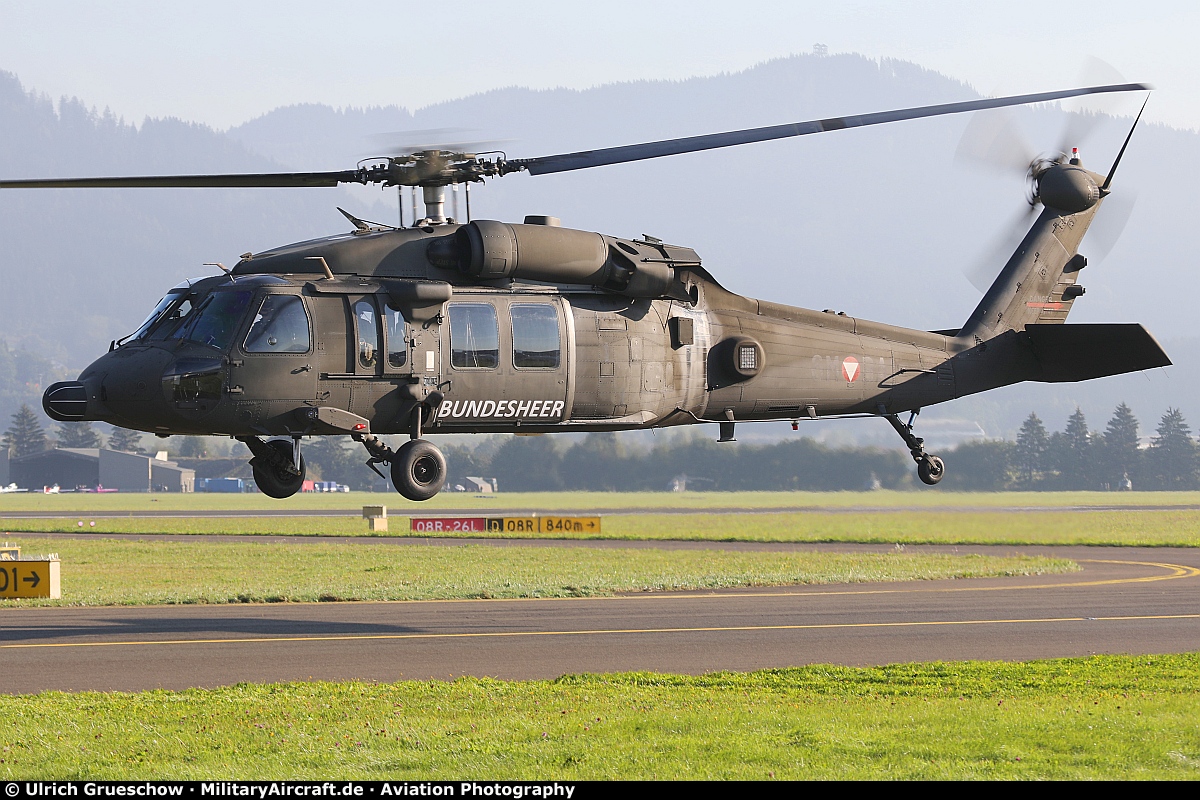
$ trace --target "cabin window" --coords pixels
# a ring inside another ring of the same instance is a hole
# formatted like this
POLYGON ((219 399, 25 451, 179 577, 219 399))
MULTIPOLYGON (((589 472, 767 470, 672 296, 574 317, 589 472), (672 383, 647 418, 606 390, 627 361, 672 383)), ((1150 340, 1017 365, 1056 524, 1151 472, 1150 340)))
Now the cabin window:
POLYGON ((293 295, 271 294, 264 298, 247 335, 243 349, 248 353, 307 353, 310 347, 309 321, 301 298, 293 295))
POLYGON ((451 363, 454 368, 497 368, 499 359, 499 336, 496 310, 492 305, 479 303, 453 303, 449 305, 451 350, 451 363))
POLYGON ((207 345, 223 350, 227 347, 237 327, 241 321, 250 303, 251 291, 223 291, 212 293, 199 305, 195 311, 188 315, 181 326, 170 337, 207 345))
POLYGON ((385 305, 385 318, 388 353, 388 365, 392 368, 400 368, 406 365, 408 352, 407 329, 405 320, 401 312, 390 305, 385 305))
POLYGON ((513 304, 510 308, 513 342, 513 365, 518 368, 556 368, 560 365, 561 347, 557 308, 552 305, 540 303, 536 304, 513 304))
POLYGON ((357 349, 359 365, 363 368, 368 369, 375 368, 378 358, 379 326, 374 304, 367 299, 357 301, 354 305, 354 312, 358 341, 357 349))

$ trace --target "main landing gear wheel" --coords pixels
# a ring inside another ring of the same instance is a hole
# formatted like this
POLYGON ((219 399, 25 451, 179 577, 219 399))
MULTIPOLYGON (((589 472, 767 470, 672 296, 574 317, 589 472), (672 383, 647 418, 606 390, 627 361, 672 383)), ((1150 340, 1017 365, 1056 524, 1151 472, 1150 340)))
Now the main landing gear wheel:
POLYGON ((447 468, 444 456, 436 446, 426 440, 414 439, 401 446, 391 459, 391 476, 393 484, 398 492, 407 499, 414 501, 428 500, 437 494, 443 486, 447 475, 447 468))
POLYGON ((944 463, 940 457, 933 455, 927 455, 917 463, 918 476, 922 482, 928 485, 935 485, 940 482, 945 472, 944 463))
POLYGON ((277 499, 289 498, 300 490, 305 479, 306 467, 303 456, 300 456, 298 471, 293 464, 293 443, 287 440, 277 439, 266 442, 266 446, 276 452, 255 458, 251 462, 255 484, 267 496, 277 499))

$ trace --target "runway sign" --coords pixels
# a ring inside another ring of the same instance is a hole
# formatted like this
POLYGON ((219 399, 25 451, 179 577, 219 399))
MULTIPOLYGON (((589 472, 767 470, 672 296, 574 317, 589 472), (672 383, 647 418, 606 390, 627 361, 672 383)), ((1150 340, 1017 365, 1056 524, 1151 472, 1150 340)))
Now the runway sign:
POLYGON ((0 598, 44 598, 61 599, 60 576, 60 560, 40 560, 38 561, 8 561, 0 562, 0 598))
POLYGON ((532 516, 528 517, 481 517, 411 518, 411 532, 428 533, 586 533, 599 533, 601 529, 601 517, 532 516))

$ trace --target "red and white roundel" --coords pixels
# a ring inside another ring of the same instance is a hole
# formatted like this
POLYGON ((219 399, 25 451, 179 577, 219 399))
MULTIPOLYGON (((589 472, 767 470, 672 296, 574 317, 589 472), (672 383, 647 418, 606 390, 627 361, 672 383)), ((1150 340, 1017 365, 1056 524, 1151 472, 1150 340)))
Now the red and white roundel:
POLYGON ((846 357, 842 364, 842 370, 845 380, 849 382, 854 382, 860 373, 860 363, 853 357, 846 357))

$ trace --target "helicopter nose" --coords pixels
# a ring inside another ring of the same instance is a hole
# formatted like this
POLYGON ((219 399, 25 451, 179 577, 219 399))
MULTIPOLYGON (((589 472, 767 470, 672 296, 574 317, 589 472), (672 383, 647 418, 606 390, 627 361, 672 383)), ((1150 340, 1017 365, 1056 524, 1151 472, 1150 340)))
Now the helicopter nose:
POLYGON ((85 381, 64 381, 54 383, 45 390, 42 400, 43 409, 51 419, 64 422, 98 421, 103 419, 105 409, 96 387, 85 381))

